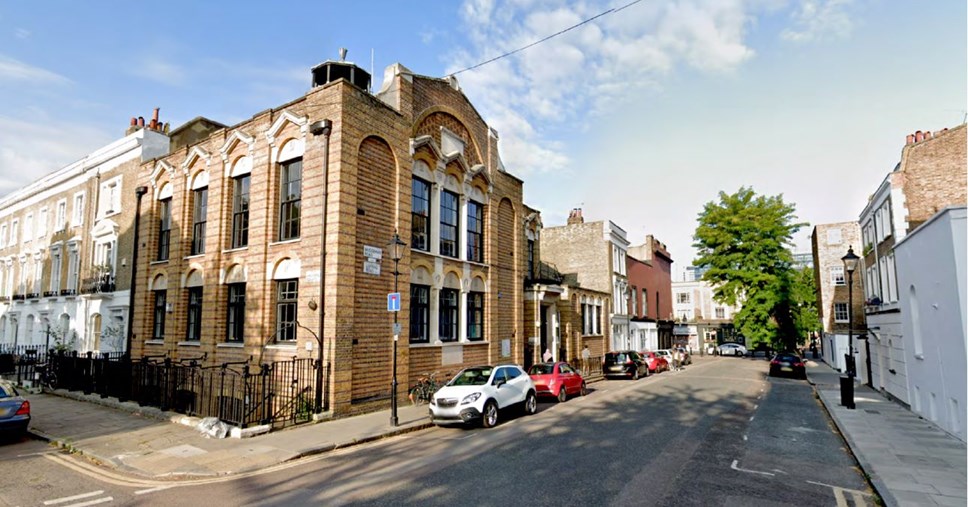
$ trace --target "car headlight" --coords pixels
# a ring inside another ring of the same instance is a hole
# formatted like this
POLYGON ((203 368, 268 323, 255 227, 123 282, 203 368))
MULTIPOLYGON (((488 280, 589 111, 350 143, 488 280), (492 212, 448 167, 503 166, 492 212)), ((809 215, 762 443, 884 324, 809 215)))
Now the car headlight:
POLYGON ((462 400, 461 404, 469 404, 474 402, 480 398, 481 394, 482 393, 474 393, 467 396, 462 400))

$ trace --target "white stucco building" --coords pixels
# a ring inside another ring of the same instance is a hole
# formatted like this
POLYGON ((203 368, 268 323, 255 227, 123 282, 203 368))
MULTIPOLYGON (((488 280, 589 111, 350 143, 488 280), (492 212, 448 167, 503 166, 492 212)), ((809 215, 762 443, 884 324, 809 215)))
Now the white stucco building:
MULTIPOLYGON (((966 331, 966 317, 968 268, 966 207, 947 207, 913 231, 895 245, 894 252, 897 271, 898 301, 903 318, 902 331, 910 345, 904 349, 911 409, 961 440, 966 441, 966 393, 968 362, 968 335, 966 331)), ((879 377, 887 376, 883 365, 876 372, 879 377)), ((871 327, 872 335, 880 337, 880 331, 871 327)))

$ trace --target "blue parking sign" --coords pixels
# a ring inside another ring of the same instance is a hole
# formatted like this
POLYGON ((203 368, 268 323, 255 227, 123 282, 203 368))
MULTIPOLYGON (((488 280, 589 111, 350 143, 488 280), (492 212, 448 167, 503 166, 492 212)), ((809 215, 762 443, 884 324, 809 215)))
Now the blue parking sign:
POLYGON ((387 310, 390 312, 400 312, 401 306, 400 293, 389 293, 387 297, 387 310))

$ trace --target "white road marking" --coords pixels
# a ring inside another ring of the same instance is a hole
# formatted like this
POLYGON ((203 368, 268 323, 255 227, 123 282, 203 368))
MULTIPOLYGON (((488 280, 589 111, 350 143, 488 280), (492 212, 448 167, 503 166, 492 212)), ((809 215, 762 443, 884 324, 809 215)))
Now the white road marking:
POLYGON ((849 507, 843 490, 839 488, 834 488, 834 493, 837 507, 849 507))
POLYGON ((862 491, 836 486, 814 481, 805 481, 808 483, 822 486, 830 488, 833 490, 836 501, 838 507, 846 507, 849 505, 845 493, 849 493, 851 496, 855 505, 866 505, 865 497, 871 496, 869 493, 862 491))
POLYGON ((51 500, 45 501, 43 505, 54 505, 73 501, 100 495, 104 493, 103 489, 96 491, 92 492, 51 500))
POLYGON ((85 507, 113 501, 113 497, 106 497, 98 499, 80 503, 66 505, 65 507, 85 507))
POLYGON ((751 423, 754 420, 755 416, 751 416, 749 420, 751 423))
POLYGON ((735 470, 748 473, 759 474, 769 476, 775 476, 775 474, 770 472, 766 472, 744 469, 738 467, 738 460, 733 460, 731 467, 734 471, 735 470))
POLYGON ((772 471, 783 474, 788 475, 789 475, 788 473, 783 471, 779 469, 772 469, 772 471))
POLYGON ((157 487, 143 490, 139 490, 134 492, 135 495, 139 495, 156 492, 166 490, 170 488, 170 486, 159 486, 161 487, 157 487))
POLYGON ((754 404, 754 410, 758 409, 758 404, 754 404))
POLYGON ((743 439, 744 441, 748 441, 748 437, 747 435, 743 435, 743 439))

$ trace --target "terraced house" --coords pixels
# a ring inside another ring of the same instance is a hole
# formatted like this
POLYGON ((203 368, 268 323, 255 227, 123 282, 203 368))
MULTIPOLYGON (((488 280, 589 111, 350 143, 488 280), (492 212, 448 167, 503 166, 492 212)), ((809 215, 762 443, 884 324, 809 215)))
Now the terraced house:
POLYGON ((524 212, 521 180, 506 171, 498 153, 498 133, 489 127, 462 92, 456 80, 418 76, 397 63, 387 68, 382 89, 371 95, 369 74, 352 63, 328 60, 312 69, 312 90, 290 102, 259 113, 237 125, 202 132, 195 140, 141 166, 138 183, 148 188, 141 214, 133 353, 212 364, 239 362, 253 364, 294 359, 317 359, 327 366, 323 395, 332 414, 343 415, 385 407, 389 399, 395 313, 388 311, 389 293, 400 293, 398 327, 399 400, 422 373, 453 372, 468 364, 523 361, 524 212), (406 245, 397 263, 391 256, 394 238, 406 245))
POLYGON ((124 350, 129 310, 129 286, 133 246, 130 235, 133 217, 137 171, 143 161, 166 154, 169 148, 169 139, 155 109, 155 117, 146 125, 144 119, 133 120, 124 137, 94 151, 78 161, 56 170, 32 183, 3 197, 0 201, 0 349, 23 351, 28 348, 60 347, 81 352, 119 352, 124 350))

